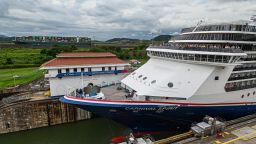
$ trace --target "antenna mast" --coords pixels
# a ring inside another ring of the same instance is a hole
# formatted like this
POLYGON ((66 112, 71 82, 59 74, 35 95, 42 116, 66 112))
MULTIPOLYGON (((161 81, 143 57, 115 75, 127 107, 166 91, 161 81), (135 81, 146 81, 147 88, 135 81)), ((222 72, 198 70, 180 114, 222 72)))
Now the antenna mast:
POLYGON ((197 23, 197 24, 195 28, 194 28, 192 32, 193 32, 205 21, 201 20, 197 23))

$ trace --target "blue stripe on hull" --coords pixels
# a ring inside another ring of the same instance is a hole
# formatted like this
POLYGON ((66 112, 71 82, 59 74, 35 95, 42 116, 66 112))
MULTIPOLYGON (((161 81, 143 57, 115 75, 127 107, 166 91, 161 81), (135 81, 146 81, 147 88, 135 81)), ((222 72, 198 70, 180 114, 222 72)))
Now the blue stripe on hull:
POLYGON ((228 120, 243 116, 254 113, 256 112, 256 105, 243 105, 221 106, 178 106, 172 105, 174 106, 146 105, 126 105, 104 104, 95 104, 91 103, 74 101, 66 99, 63 96, 60 100, 65 103, 73 104, 80 108, 90 111, 95 114, 100 116, 109 118, 114 120, 129 127, 135 131, 168 131, 173 130, 177 128, 187 129, 192 125, 190 124, 197 121, 201 121, 204 116, 207 115, 214 117, 220 117, 226 120, 228 120))

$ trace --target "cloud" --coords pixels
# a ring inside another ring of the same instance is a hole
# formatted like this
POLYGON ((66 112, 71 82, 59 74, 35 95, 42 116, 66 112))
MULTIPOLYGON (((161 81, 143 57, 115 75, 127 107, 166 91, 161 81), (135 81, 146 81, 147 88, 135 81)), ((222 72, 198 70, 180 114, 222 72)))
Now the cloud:
POLYGON ((1 0, 0 7, 0 34, 5 34, 10 36, 15 35, 44 35, 87 36, 91 37, 95 35, 96 39, 104 40, 115 37, 128 37, 146 39, 151 38, 150 32, 157 31, 163 34, 167 34, 179 32, 181 28, 195 25, 199 20, 204 19, 209 23, 224 22, 228 22, 242 20, 247 20, 251 15, 255 14, 256 6, 256 0, 212 0, 210 1, 200 0, 132 0, 127 1, 121 0, 42 0, 1 0))

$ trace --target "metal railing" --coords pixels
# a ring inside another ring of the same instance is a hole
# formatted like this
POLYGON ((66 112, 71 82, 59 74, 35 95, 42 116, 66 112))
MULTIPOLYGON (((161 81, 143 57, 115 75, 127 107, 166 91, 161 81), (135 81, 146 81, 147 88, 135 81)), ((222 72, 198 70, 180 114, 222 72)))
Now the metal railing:
POLYGON ((89 76, 101 74, 113 74, 126 73, 126 71, 124 70, 113 70, 109 71, 100 71, 86 72, 76 72, 62 73, 57 74, 56 77, 60 77, 59 78, 67 76, 82 76, 80 75, 87 76, 85 75, 89 76))
POLYGON ((150 45, 149 48, 167 49, 180 50, 195 51, 200 51, 215 52, 231 53, 244 53, 244 51, 238 48, 217 48, 201 47, 177 47, 173 45, 169 44, 165 45, 158 46, 154 45, 150 45))

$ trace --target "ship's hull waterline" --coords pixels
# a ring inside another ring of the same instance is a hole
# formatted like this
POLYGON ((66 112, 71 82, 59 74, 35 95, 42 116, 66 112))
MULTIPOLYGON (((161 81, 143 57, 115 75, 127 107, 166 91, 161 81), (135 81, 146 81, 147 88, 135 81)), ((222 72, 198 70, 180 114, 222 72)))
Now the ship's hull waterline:
POLYGON ((209 115, 213 117, 219 117, 225 120, 233 119, 239 117, 254 113, 256 112, 256 102, 236 103, 221 103, 207 104, 185 103, 159 102, 126 101, 102 100, 84 99, 65 96, 60 99, 62 102, 70 104, 75 105, 80 108, 90 111, 96 115, 112 119, 119 123, 126 125, 134 131, 170 131, 178 129, 188 129, 193 122, 200 121, 205 115, 209 115))

